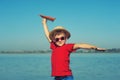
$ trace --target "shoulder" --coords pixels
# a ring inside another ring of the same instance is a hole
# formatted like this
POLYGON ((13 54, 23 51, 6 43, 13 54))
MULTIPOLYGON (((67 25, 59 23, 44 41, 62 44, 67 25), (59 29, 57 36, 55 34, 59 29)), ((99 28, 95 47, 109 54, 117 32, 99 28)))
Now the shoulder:
POLYGON ((76 45, 73 43, 64 44, 68 47, 70 47, 76 45))
POLYGON ((70 52, 74 52, 75 51, 74 46, 76 44, 72 43, 68 43, 67 45, 66 43, 66 49, 70 52))
POLYGON ((68 51, 69 49, 70 51, 74 49, 74 45, 76 44, 72 43, 67 43, 69 44, 65 44, 65 45, 68 51))
POLYGON ((54 42, 50 42, 50 47, 51 49, 55 49, 57 47, 54 42))

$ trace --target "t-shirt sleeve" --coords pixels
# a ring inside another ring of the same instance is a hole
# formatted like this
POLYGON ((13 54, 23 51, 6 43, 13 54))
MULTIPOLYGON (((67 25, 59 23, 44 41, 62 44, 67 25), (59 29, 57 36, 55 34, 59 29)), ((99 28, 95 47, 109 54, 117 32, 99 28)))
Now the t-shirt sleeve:
POLYGON ((55 44, 52 42, 50 42, 50 49, 52 49, 52 50, 56 48, 55 44))
POLYGON ((77 50, 73 49, 73 48, 75 44, 67 44, 67 49, 71 54, 71 52, 75 52, 77 50))

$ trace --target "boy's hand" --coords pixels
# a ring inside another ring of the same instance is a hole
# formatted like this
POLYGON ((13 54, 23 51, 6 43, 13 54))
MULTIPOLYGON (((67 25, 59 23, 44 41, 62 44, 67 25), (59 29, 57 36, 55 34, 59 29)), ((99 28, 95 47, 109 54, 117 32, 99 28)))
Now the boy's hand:
POLYGON ((46 24, 47 23, 47 19, 45 18, 43 18, 42 21, 43 24, 46 24))
POLYGON ((101 48, 97 48, 94 50, 101 51, 105 51, 107 49, 101 48))

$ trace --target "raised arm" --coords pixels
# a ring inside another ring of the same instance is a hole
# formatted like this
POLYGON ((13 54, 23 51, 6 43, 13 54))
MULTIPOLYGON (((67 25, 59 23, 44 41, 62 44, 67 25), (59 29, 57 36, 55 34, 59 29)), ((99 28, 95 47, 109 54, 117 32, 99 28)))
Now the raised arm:
POLYGON ((44 30, 46 37, 47 38, 50 43, 51 41, 51 39, 49 37, 49 32, 47 24, 47 19, 45 18, 42 19, 42 25, 43 23, 44 30))
POLYGON ((103 48, 99 48, 95 46, 88 44, 75 44, 73 48, 74 49, 92 49, 100 51, 105 51, 105 49, 103 48))

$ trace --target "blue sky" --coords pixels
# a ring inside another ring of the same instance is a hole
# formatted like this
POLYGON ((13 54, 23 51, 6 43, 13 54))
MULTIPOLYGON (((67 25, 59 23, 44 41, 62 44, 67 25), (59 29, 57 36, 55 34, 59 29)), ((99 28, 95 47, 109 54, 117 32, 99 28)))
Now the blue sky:
POLYGON ((42 14, 50 16, 51 16, 56 18, 57 19, 53 22, 48 21, 48 26, 51 31, 54 27, 59 25, 64 27, 71 32, 71 37, 68 41, 68 42, 75 43, 89 43, 100 47, 107 48, 120 48, 120 0, 0 0, 0 50, 34 50, 49 49, 49 43, 48 43, 44 34, 43 29, 41 22, 42 19, 37 15, 42 14))

